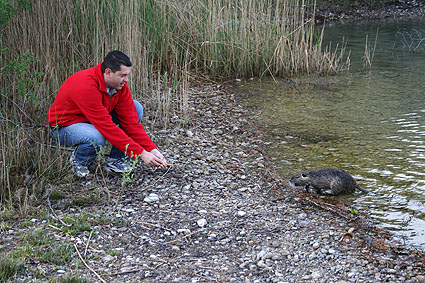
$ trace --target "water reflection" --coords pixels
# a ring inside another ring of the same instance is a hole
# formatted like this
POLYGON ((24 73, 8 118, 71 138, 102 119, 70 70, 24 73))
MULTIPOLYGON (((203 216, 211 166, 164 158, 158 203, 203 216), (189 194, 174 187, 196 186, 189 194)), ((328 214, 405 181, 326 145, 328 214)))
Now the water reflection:
POLYGON ((402 23, 379 23, 346 27, 341 26, 326 30, 327 40, 342 42, 342 36, 348 39, 347 49, 351 50, 351 61, 358 64, 353 66, 350 73, 325 78, 314 76, 294 78, 290 81, 282 79, 276 82, 268 79, 241 82, 236 87, 237 91, 250 94, 244 103, 257 109, 255 117, 265 123, 271 135, 271 143, 267 149, 269 154, 276 159, 276 165, 283 175, 292 175, 301 170, 324 168, 339 168, 347 170, 357 179, 360 185, 383 195, 368 195, 357 193, 342 199, 351 203, 361 211, 366 211, 383 226, 396 232, 409 243, 425 250, 425 141, 425 91, 423 78, 425 77, 425 52, 419 47, 414 53, 406 50, 406 43, 400 39, 400 30, 409 30, 424 26, 425 20, 402 23), (372 69, 368 71, 361 70, 361 58, 364 54, 365 35, 369 33, 369 38, 374 38, 378 30, 378 39, 372 69))

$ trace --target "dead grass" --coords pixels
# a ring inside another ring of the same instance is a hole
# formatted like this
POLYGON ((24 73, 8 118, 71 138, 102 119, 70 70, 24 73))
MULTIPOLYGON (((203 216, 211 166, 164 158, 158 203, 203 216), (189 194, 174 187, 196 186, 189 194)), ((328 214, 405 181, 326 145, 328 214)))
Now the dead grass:
POLYGON ((134 96, 144 102, 148 113, 147 126, 167 126, 170 118, 179 119, 183 125, 189 119, 188 92, 191 82, 202 76, 226 78, 260 76, 290 76, 302 73, 314 73, 327 74, 337 72, 346 66, 342 62, 343 48, 327 49, 321 45, 323 30, 316 30, 314 26, 314 1, 277 0, 257 1, 215 0, 209 1, 203 0, 179 1, 175 0, 155 1, 118 0, 100 1, 52 1, 48 3, 39 0, 33 1, 30 9, 23 10, 1 29, 2 48, 6 48, 1 53, 0 139, 1 145, 0 183, 4 189, 0 192, 0 203, 25 204, 42 199, 48 184, 62 182, 68 178, 68 152, 52 144, 44 126, 46 113, 61 83, 72 73, 99 63, 109 50, 119 49, 128 54, 133 62, 133 70, 129 84, 134 96), (13 71, 5 72, 6 66, 13 71))

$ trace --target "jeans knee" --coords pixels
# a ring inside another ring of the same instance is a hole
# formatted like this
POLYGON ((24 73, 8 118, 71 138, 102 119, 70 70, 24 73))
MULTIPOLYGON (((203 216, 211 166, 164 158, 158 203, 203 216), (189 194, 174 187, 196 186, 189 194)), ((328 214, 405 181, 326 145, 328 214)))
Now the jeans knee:
POLYGON ((106 140, 100 133, 97 133, 93 135, 87 137, 87 143, 89 143, 93 145, 97 148, 105 146, 106 140))
POLYGON ((100 153, 102 149, 105 145, 106 141, 104 137, 100 135, 90 135, 92 136, 87 136, 79 145, 78 143, 78 148, 79 152, 83 155, 90 156, 95 156, 100 153))

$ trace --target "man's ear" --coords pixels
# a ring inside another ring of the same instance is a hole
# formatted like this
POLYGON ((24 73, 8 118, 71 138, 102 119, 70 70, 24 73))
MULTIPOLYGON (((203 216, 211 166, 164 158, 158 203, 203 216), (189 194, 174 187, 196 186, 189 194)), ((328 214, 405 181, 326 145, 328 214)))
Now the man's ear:
POLYGON ((110 68, 106 68, 104 74, 108 76, 109 75, 113 72, 112 71, 110 68))

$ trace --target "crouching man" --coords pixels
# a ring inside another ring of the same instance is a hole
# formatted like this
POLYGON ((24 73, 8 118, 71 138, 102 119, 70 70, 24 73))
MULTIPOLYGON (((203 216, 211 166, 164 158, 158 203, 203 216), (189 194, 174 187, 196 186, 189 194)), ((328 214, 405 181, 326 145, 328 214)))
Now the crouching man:
POLYGON ((77 72, 70 76, 63 84, 59 90, 55 99, 47 114, 47 122, 50 127, 52 137, 64 146, 76 147, 71 156, 70 160, 73 172, 80 177, 86 177, 89 173, 88 167, 96 160, 97 155, 107 139, 112 145, 112 149, 106 161, 105 170, 109 172, 120 173, 130 170, 130 158, 141 158, 146 164, 161 168, 167 165, 166 160, 146 133, 141 123, 143 112, 142 106, 138 101, 133 100, 127 83, 132 64, 128 56, 119 51, 112 51, 105 57, 103 62, 94 67, 77 72))

